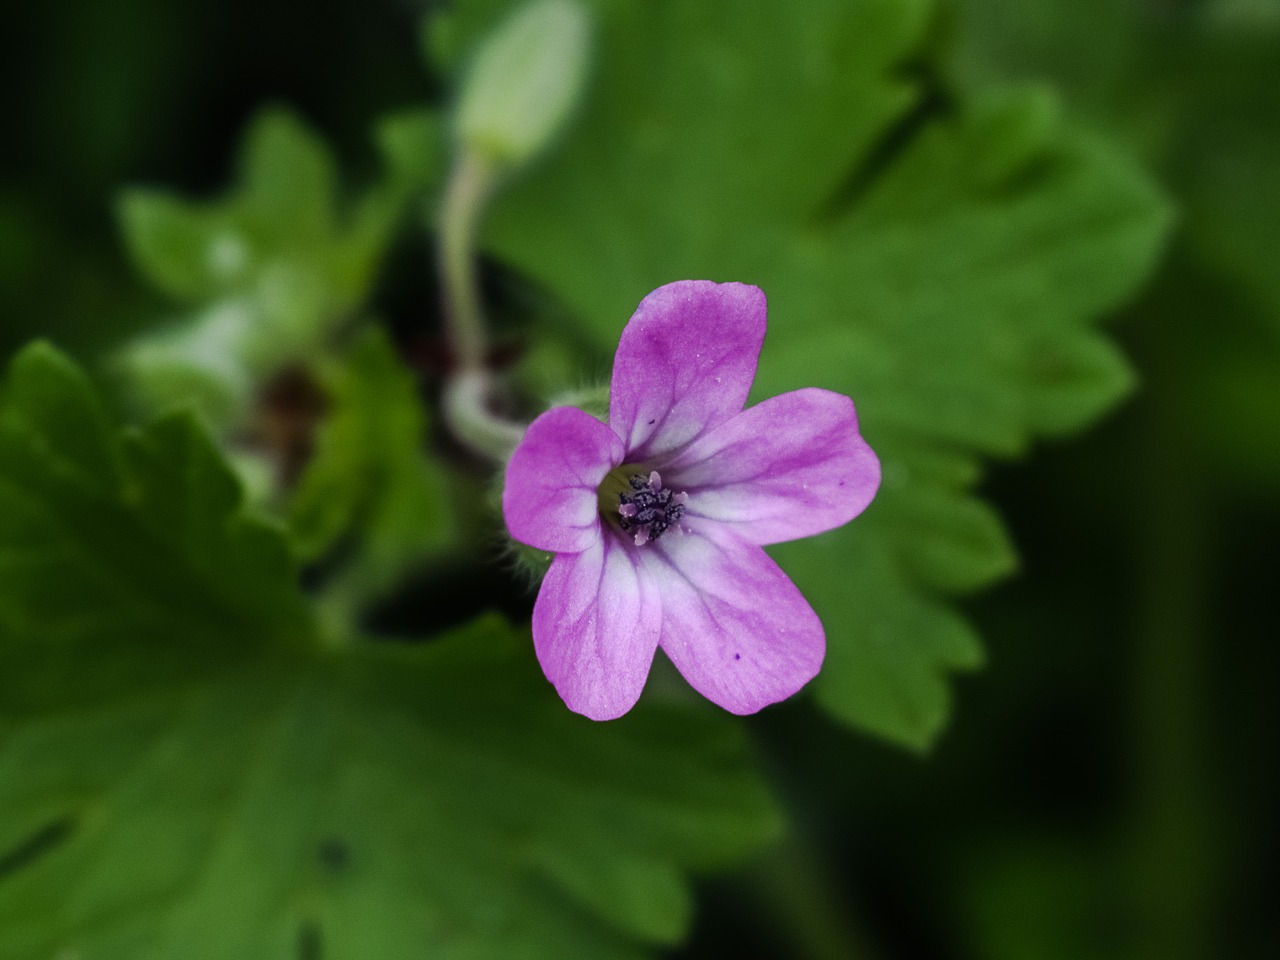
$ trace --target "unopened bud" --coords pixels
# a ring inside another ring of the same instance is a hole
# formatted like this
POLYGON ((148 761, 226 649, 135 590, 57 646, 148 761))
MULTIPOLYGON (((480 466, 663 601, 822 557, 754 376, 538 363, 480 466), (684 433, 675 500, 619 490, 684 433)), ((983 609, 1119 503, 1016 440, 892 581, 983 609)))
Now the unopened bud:
POLYGON ((528 161, 549 142, 575 105, 586 77, 590 26, 586 11, 575 0, 533 0, 497 28, 480 46, 462 89, 457 114, 457 134, 464 145, 500 167, 513 167, 528 161))

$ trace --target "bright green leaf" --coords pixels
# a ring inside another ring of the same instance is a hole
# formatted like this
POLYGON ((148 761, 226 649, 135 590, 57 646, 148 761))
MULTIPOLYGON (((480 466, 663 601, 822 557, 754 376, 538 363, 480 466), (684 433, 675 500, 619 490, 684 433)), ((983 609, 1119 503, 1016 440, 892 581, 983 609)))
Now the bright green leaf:
MULTIPOLYGON (((6 960, 77 956, 114 960, 280 960, 318 954, 360 959, 642 957, 645 943, 671 943, 684 934, 691 910, 685 870, 709 868, 744 853, 776 830, 774 814, 732 721, 706 708, 651 704, 622 721, 598 725, 568 712, 538 672, 529 640, 493 618, 426 645, 365 644, 330 650, 319 644, 297 588, 282 532, 246 514, 236 480, 201 427, 189 416, 169 416, 141 432, 115 432, 82 373, 56 350, 36 345, 15 359, 0 407, 0 939, 6 960)), ((387 363, 386 343, 370 338, 360 350, 372 367, 387 363)))
POLYGON ((526 646, 489 621, 429 647, 370 647, 338 659, 289 662, 267 659, 223 679, 121 699, 97 709, 52 714, 0 732, 0 851, 54 828, 58 840, 6 878, 0 889, 0 934, 14 960, 78 953, 104 958, 289 958, 310 937, 329 956, 374 960, 508 957, 593 959, 641 956, 640 941, 673 942, 686 931, 690 892, 677 864, 710 867, 748 850, 774 829, 766 798, 741 764, 741 744, 729 721, 678 709, 648 709, 615 724, 597 725, 569 713, 546 692, 526 646))
MULTIPOLYGON (((796 11, 766 0, 648 5, 599 2, 600 52, 596 85, 563 148, 496 203, 487 233, 489 250, 564 299, 601 352, 611 351, 629 314, 649 289, 688 277, 753 282, 770 297, 770 330, 757 381, 757 398, 808 385, 831 387, 855 398, 863 430, 885 463, 886 489, 865 518, 819 542, 777 551, 827 626, 830 654, 816 687, 820 700, 835 714, 880 735, 917 747, 930 743, 946 718, 946 672, 978 662, 977 641, 944 599, 1008 573, 1013 555, 993 513, 970 494, 983 455, 1019 455, 1035 435, 1078 429, 1119 400, 1131 383, 1124 361, 1091 325, 1131 293, 1152 264, 1169 216, 1149 182, 1104 146, 1063 126, 1051 98, 1037 91, 931 108, 920 76, 901 65, 924 60, 932 4, 894 0, 823 0, 796 11), (929 469, 949 457, 959 478, 935 477, 929 469)), ((499 3, 472 0, 454 24, 478 33, 498 16, 499 3)))
MULTIPOLYGON (((1179 202, 1178 242, 1155 288, 1142 304, 1140 318, 1150 329, 1150 382, 1185 435, 1183 446, 1200 449, 1194 464, 1216 483, 1274 486, 1280 459, 1273 397, 1280 358, 1280 276, 1275 254, 1280 245, 1280 141, 1273 135, 1274 119, 1280 112, 1280 8, 1273 3, 1204 2, 1170 18, 1141 4, 1118 4, 1105 0, 1045 0, 1030 5, 1016 0, 963 0, 959 5, 957 74, 967 83, 1032 77, 1053 82, 1074 111, 1123 135, 1130 150, 1153 166, 1179 202)), ((1101 376, 1112 376, 1113 359, 1101 354, 1078 359, 1101 376)))

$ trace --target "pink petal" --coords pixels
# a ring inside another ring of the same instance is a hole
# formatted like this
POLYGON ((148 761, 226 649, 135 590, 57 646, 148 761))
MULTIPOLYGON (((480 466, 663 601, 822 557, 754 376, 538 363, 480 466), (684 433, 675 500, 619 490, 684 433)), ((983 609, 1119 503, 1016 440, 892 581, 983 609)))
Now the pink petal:
POLYGON ((627 550, 618 539, 608 534, 579 554, 558 554, 544 580, 535 605, 532 622, 534 644, 542 669, 569 708, 594 720, 615 719, 630 710, 642 692, 657 644, 661 619, 661 600, 653 584, 636 568, 627 550))
POLYGON ((578 408, 558 407, 544 413, 531 424, 507 466, 503 494, 503 511, 510 534, 518 541, 546 551, 576 553, 601 540, 597 491, 606 474, 621 462, 625 451, 621 441, 611 428, 578 408))
POLYGON ((741 411, 753 380, 766 325, 766 301, 761 289, 740 283, 717 284, 710 281, 680 281, 656 289, 642 301, 623 332, 613 367, 609 423, 626 444, 629 462, 655 462, 741 411))
POLYGON ((756 544, 769 544, 811 536, 843 525, 863 511, 873 498, 881 481, 879 460, 860 435, 853 403, 847 396, 811 387, 771 398, 745 411, 692 444, 665 468, 669 484, 689 494, 687 514, 727 523, 740 538, 756 544))
POLYGON ((795 586, 760 547, 742 541, 706 522, 687 535, 666 536, 645 549, 644 562, 662 596, 662 631, 660 645, 688 682, 704 696, 733 713, 748 714, 793 695, 817 673, 824 657, 825 639, 821 622, 795 586))

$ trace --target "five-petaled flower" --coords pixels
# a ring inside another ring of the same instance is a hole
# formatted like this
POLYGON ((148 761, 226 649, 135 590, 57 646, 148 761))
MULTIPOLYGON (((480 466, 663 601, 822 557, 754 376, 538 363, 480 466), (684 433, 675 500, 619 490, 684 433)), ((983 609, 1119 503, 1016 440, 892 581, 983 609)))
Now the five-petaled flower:
POLYGON ((616 718, 631 709, 643 689, 655 651, 660 646, 693 688, 732 713, 749 714, 795 693, 817 673, 826 650, 822 624, 801 593, 761 547, 820 533, 847 523, 868 505, 880 484, 879 461, 858 432, 854 405, 846 396, 813 387, 786 393, 744 410, 767 325, 763 291, 745 284, 681 281, 658 288, 642 301, 622 335, 613 367, 608 424, 574 407, 555 407, 533 421, 507 466, 502 509, 514 539, 556 554, 537 597, 531 624, 536 653, 546 675, 570 708, 596 720, 616 718))

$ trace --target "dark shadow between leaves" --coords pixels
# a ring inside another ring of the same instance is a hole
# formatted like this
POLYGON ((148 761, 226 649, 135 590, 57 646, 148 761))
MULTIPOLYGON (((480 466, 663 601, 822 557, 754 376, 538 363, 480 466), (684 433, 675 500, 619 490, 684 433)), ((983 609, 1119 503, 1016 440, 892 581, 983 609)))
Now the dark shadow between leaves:
POLYGON ((7 851, 0 853, 0 881, 37 862, 69 839, 76 826, 75 818, 69 815, 51 821, 32 832, 7 851))
POLYGON ((309 920, 302 922, 299 926, 297 944, 297 960, 323 960, 323 939, 319 925, 314 921, 309 920))
POLYGON ((819 222, 829 223, 838 219, 865 196, 872 192, 883 175, 890 171, 930 124, 954 115, 955 103, 932 64, 914 61, 904 65, 901 71, 902 78, 918 86, 921 94, 912 107, 885 130, 846 179, 817 212, 819 222))

